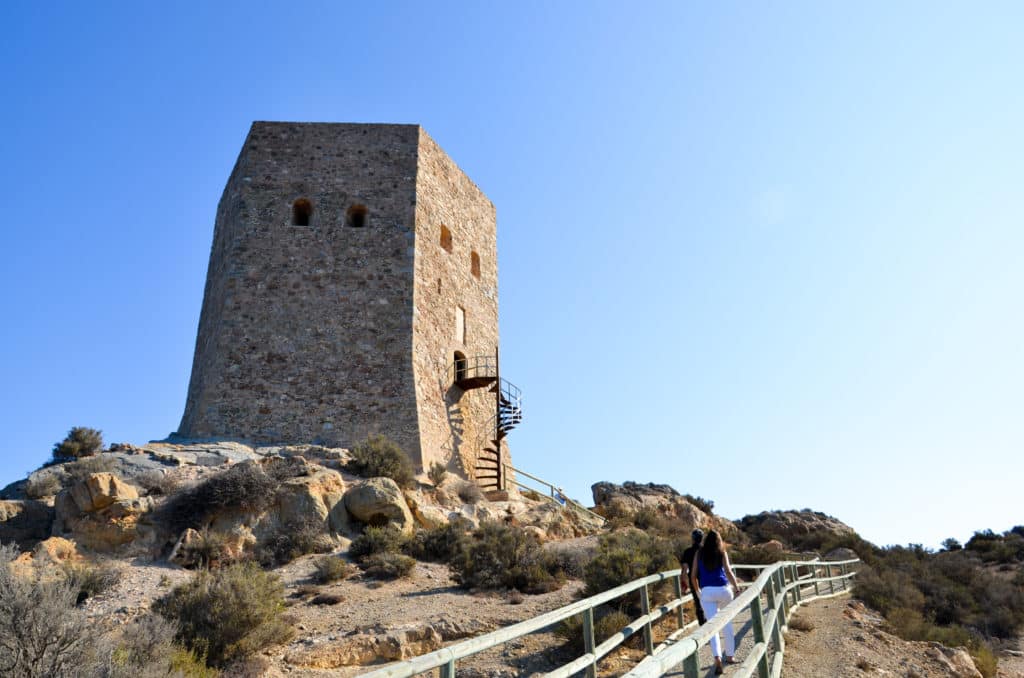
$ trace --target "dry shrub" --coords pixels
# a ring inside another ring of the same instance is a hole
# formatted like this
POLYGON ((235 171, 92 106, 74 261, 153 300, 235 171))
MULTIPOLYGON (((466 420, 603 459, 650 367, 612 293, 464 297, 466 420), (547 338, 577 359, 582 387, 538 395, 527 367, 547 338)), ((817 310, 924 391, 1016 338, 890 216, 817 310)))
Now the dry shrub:
POLYGON ((168 526, 176 535, 188 528, 202 530, 214 515, 231 510, 236 510, 257 513, 272 505, 280 480, 266 473, 256 462, 243 462, 208 478, 202 482, 170 497, 161 509, 160 521, 168 526))
MULTIPOLYGON (((631 621, 630 617, 621 611, 602 606, 595 611, 595 619, 594 628, 595 644, 600 644, 627 626, 631 621)), ((563 620, 555 629, 555 633, 566 641, 566 645, 575 651, 582 653, 585 648, 583 636, 583 615, 576 615, 563 620)), ((636 638, 636 634, 630 638, 636 638)), ((629 643, 629 638, 625 643, 629 643)))
POLYGON ((345 600, 345 598, 338 594, 323 593, 316 596, 309 601, 311 605, 323 606, 326 605, 332 606, 333 605, 339 604, 345 600))
POLYGON ((542 548, 535 535, 521 528, 494 522, 486 522, 473 532, 466 545, 449 564, 458 583, 465 588, 480 589, 516 589, 524 593, 541 593, 559 589, 564 582, 564 576, 555 563, 542 548))
POLYGON ((445 465, 438 462, 433 462, 430 467, 428 474, 429 479, 435 486, 439 486, 447 476, 448 473, 445 465))
POLYGON ((794 616, 788 620, 788 629, 804 632, 812 631, 815 628, 813 623, 811 622, 803 616, 794 616))
POLYGON ((60 478, 54 473, 41 473, 34 476, 30 476, 27 481, 25 487, 26 496, 30 499, 40 499, 58 494, 63 488, 60 478))
POLYGON ((59 461, 74 459, 95 454, 103 449, 102 431, 86 427, 72 427, 64 439, 54 445, 52 452, 53 459, 59 461))
POLYGON ((265 567, 272 567, 285 564, 303 555, 314 553, 327 553, 334 549, 334 542, 324 531, 322 527, 310 523, 306 523, 298 526, 287 526, 271 535, 260 544, 256 552, 256 558, 265 567))
POLYGON ((457 493, 461 501, 465 504, 469 504, 474 505, 484 500, 484 496, 479 486, 472 482, 464 481, 458 485, 457 493))
POLYGON ((398 528, 392 525, 379 526, 367 526, 362 533, 352 541, 349 550, 350 556, 357 560, 361 560, 371 555, 387 552, 396 553, 401 552, 408 539, 398 528))
POLYGON ((221 667, 272 645, 288 642, 295 633, 280 615, 284 609, 283 588, 278 576, 262 571, 256 563, 246 562, 211 571, 201 571, 189 582, 174 589, 153 603, 153 610, 178 625, 177 639, 199 655, 205 655, 210 666, 221 667))
MULTIPOLYGON (((679 564, 669 541, 634 530, 626 532, 617 532, 604 535, 600 538, 596 556, 585 566, 584 579, 586 583, 585 595, 591 596, 648 575, 664 571, 679 568, 679 564)), ((623 597, 623 605, 632 603, 638 594, 623 597)))
POLYGON ((364 477, 384 477, 391 478, 401 487, 412 487, 415 483, 414 473, 411 461, 398 445, 383 435, 371 435, 364 441, 353 447, 351 451, 352 457, 347 467, 351 472, 364 477))
POLYGON ((424 561, 447 563, 457 556, 467 544, 467 537, 471 524, 467 521, 455 520, 447 524, 427 530, 418 530, 411 539, 407 540, 402 547, 403 552, 419 560, 424 561))
POLYGON ((362 559, 360 566, 368 576, 382 580, 390 580, 409 576, 412 572, 416 563, 415 559, 399 553, 391 552, 380 552, 368 556, 362 559))
POLYGON ((62 564, 63 571, 68 580, 77 592, 75 604, 79 605, 84 601, 116 586, 123 576, 123 571, 119 566, 107 563, 101 564, 86 564, 67 562, 62 564))
POLYGON ((40 579, 32 575, 17 576, 8 564, 19 555, 15 545, 0 546, 0 675, 24 678, 69 678, 78 674, 86 659, 92 630, 91 624, 75 606, 79 592, 77 586, 67 577, 40 579))
POLYGON ((154 469, 145 472, 137 476, 133 479, 133 483, 142 488, 150 495, 170 496, 179 490, 182 484, 181 479, 164 471, 154 469))
POLYGON ((175 626, 157 615, 149 614, 134 621, 122 629, 119 635, 102 643, 96 657, 95 665, 88 675, 98 678, 214 678, 219 672, 206 666, 200 657, 173 642, 175 626))
POLYGON ((314 560, 314 566, 315 570, 313 576, 314 581, 323 584, 329 583, 346 579, 355 573, 355 568, 339 556, 324 556, 314 560))

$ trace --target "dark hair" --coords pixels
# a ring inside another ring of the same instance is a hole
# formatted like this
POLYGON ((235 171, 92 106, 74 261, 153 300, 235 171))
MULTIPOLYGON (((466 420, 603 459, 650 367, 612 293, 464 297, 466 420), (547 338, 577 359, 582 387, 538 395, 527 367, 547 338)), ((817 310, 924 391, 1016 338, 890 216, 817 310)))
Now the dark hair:
POLYGON ((699 552, 699 557, 706 570, 716 570, 724 565, 724 550, 719 533, 715 530, 711 530, 707 533, 699 552))
POLYGON ((704 535, 703 531, 699 528, 693 530, 691 534, 693 544, 699 546, 702 542, 704 535))

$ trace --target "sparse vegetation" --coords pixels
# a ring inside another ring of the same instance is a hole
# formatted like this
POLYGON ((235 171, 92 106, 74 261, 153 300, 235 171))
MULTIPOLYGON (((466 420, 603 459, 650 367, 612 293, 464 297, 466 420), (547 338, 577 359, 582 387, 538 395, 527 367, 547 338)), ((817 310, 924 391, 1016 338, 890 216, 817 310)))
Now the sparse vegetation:
POLYGON ((543 498, 541 494, 531 488, 522 492, 522 496, 526 499, 532 501, 541 501, 543 498))
POLYGON ((200 571, 190 582, 177 587, 154 603, 153 610, 178 625, 177 638, 196 654, 205 656, 210 665, 221 668, 236 659, 243 658, 266 647, 288 641, 295 633, 281 615, 284 608, 283 587, 277 576, 263 571, 255 563, 246 562, 211 571, 200 571))
POLYGON ((415 481, 413 468, 410 460, 398 445, 383 435, 371 435, 364 441, 353 447, 351 451, 352 458, 348 465, 348 471, 364 477, 384 477, 391 478, 401 487, 412 487, 415 481))
POLYGON ((555 590, 564 583, 564 575, 558 570, 554 561, 542 548, 534 535, 521 528, 493 522, 486 522, 473 532, 467 546, 451 561, 450 566, 458 583, 466 588, 483 589, 516 589, 525 593, 540 593, 555 590))
POLYGON ((188 563, 194 563, 196 568, 212 569, 231 563, 234 559, 228 548, 226 536, 221 533, 204 528, 199 534, 198 538, 181 547, 180 554, 182 561, 188 563))
POLYGON ((965 548, 934 553, 918 545, 888 548, 872 554, 866 559, 870 564, 862 567, 855 582, 854 593, 870 606, 882 613, 893 632, 904 639, 935 641, 951 646, 966 646, 985 677, 994 675, 995 658, 989 643, 991 639, 1012 638, 1024 624, 1024 589, 984 568, 984 556, 999 552, 999 559, 1013 552, 1002 547, 988 548, 995 540, 986 533, 980 533, 985 547, 973 549, 970 541, 965 548))
POLYGON ((154 469, 143 473, 134 478, 133 483, 142 488, 146 491, 148 495, 171 496, 181 488, 181 481, 176 477, 163 471, 154 469))
POLYGON ((65 562, 62 567, 64 574, 76 592, 75 604, 79 605, 86 600, 114 587, 121 580, 123 572, 119 566, 108 564, 84 564, 65 562))
POLYGON ((431 482, 436 486, 440 486, 447 476, 448 474, 445 465, 438 462, 433 462, 428 472, 428 476, 431 482))
POLYGON ((62 441, 55 444, 52 453, 53 459, 57 461, 65 461, 95 454, 103 449, 102 431, 86 427, 73 427, 62 441))
POLYGON ((805 617, 800 615, 791 617, 788 621, 788 629, 804 632, 808 632, 814 630, 814 624, 805 617))

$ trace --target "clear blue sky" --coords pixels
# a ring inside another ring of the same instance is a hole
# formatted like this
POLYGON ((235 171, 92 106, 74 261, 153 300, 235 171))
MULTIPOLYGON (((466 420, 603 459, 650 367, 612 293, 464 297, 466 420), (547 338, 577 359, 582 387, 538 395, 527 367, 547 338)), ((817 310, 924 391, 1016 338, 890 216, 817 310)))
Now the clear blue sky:
POLYGON ((498 206, 503 371, 525 391, 526 421, 510 438, 515 463, 588 502, 594 481, 657 481, 715 501, 718 513, 733 518, 766 509, 809 507, 835 515, 877 543, 925 543, 1022 523, 1024 339, 1024 41, 1021 3, 609 3, 603 2, 409 3, 47 3, 10 1, 2 4, 0 144, 4 252, 0 485, 39 466, 72 425, 100 427, 108 442, 145 442, 176 430, 184 406, 217 201, 252 120, 420 122, 498 206))

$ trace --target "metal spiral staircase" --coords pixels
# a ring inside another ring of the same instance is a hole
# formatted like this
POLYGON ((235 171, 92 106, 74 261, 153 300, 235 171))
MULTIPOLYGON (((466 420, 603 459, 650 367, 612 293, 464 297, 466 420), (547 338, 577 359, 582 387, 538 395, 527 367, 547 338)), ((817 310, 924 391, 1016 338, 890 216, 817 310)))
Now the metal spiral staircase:
POLYGON ((504 465, 501 459, 501 442, 523 419, 520 389, 500 376, 498 357, 497 353, 493 356, 476 356, 468 358, 457 356, 452 366, 454 383, 464 390, 487 388, 489 393, 495 393, 495 413, 484 427, 484 433, 479 443, 474 472, 477 484, 485 491, 501 491, 507 489, 504 465))

